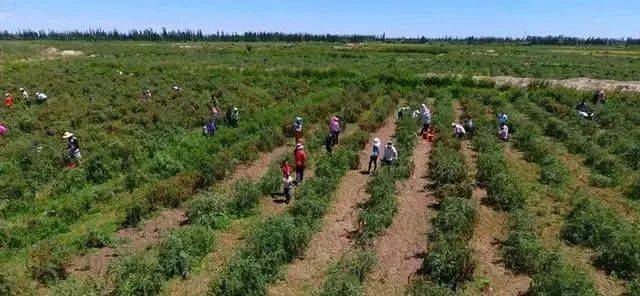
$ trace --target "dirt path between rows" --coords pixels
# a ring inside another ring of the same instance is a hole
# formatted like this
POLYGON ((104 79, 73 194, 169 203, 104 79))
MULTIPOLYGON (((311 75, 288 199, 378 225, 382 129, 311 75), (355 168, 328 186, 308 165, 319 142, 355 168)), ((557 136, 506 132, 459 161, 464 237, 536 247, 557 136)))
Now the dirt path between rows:
MULTIPOLYGON (((496 86, 508 86, 522 88, 526 88, 531 86, 542 85, 549 87, 575 89, 581 91, 594 91, 599 89, 603 89, 609 91, 640 92, 640 81, 619 81, 613 80, 595 79, 583 77, 563 79, 544 79, 524 77, 500 76, 471 76, 476 80, 489 80, 495 82, 496 86)), ((426 73, 419 75, 425 77, 461 77, 464 75, 449 74, 426 73)))
MULTIPOLYGON (((500 242, 506 240, 508 229, 508 219, 506 213, 496 211, 484 204, 487 194, 485 189, 478 187, 474 187, 472 198, 477 202, 478 219, 470 244, 475 251, 478 262, 475 274, 475 278, 483 278, 488 280, 489 284, 493 289, 496 296, 505 295, 518 295, 527 291, 529 287, 531 280, 528 276, 515 273, 505 267, 501 260, 500 242)), ((468 141, 463 141, 461 151, 465 158, 465 163, 470 174, 474 181, 477 173, 477 152, 472 149, 468 141)), ((456 117, 461 122, 464 110, 457 100, 454 104, 456 117)))
MULTIPOLYGON (((624 282, 607 275, 604 271, 595 267, 592 259, 594 254, 592 250, 576 246, 569 246, 562 240, 560 232, 566 216, 571 209, 571 199, 567 200, 558 199, 544 189, 541 184, 537 183, 540 171, 538 165, 527 162, 525 162, 523 154, 509 145, 505 147, 505 155, 510 163, 510 167, 514 167, 517 173, 530 184, 536 184, 531 189, 537 197, 535 214, 536 213, 537 221, 540 226, 540 237, 543 244, 546 248, 559 251, 566 259, 568 263, 576 265, 590 277, 594 281, 596 289, 601 295, 623 295, 626 291, 624 282)), ((573 192, 569 188, 569 192, 573 192)))
MULTIPOLYGON (((106 247, 102 248, 95 253, 77 257, 71 260, 67 267, 67 271, 71 276, 81 278, 92 278, 98 280, 105 279, 108 265, 113 259, 128 253, 144 250, 144 249, 156 244, 169 233, 178 227, 187 220, 187 218, 183 209, 172 209, 159 212, 157 216, 145 222, 142 226, 122 229, 114 235, 119 239, 126 241, 126 243, 122 245, 114 247, 106 247)), ((213 190, 224 190, 230 188, 233 183, 240 179, 248 179, 253 181, 257 181, 275 159, 284 153, 289 147, 283 146, 277 148, 270 152, 261 153, 257 161, 250 164, 244 164, 238 167, 230 178, 226 179, 218 186, 213 190)))
POLYGON ((404 295, 408 283, 412 275, 416 274, 422 265, 422 256, 427 250, 427 235, 431 228, 431 220, 435 212, 431 206, 437 203, 432 192, 424 192, 432 143, 419 139, 412 156, 415 168, 410 178, 400 184, 398 198, 399 208, 390 227, 384 233, 373 245, 378 258, 378 263, 365 283, 366 295, 404 295))
POLYGON ((319 232, 313 237, 303 255, 290 264, 284 275, 284 279, 271 285, 268 290, 268 295, 298 295, 309 294, 322 285, 327 269, 331 263, 336 261, 346 249, 353 245, 350 235, 357 230, 358 220, 358 204, 367 199, 368 195, 365 191, 369 176, 359 171, 367 168, 371 146, 372 138, 379 137, 383 142, 392 137, 395 130, 395 123, 394 119, 389 119, 381 128, 374 133, 366 147, 360 154, 360 170, 350 170, 343 178, 330 208, 324 218, 319 232))

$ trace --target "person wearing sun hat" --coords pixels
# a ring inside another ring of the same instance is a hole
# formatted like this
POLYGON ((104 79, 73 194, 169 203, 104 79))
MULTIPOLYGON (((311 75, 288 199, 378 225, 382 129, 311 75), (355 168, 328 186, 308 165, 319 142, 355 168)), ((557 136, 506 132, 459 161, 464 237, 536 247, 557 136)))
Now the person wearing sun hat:
POLYGON ((294 152, 295 171, 296 173, 296 183, 299 183, 298 184, 302 182, 304 177, 304 172, 306 168, 307 157, 305 152, 303 151, 304 147, 301 143, 297 143, 294 152))
POLYGON ((6 134, 8 130, 8 129, 4 124, 0 124, 0 137, 4 137, 6 134))
POLYGON ((391 141, 388 141, 384 151, 382 162, 383 165, 391 165, 395 161, 398 156, 398 154, 397 150, 391 141))
POLYGON ((377 171, 377 163, 380 152, 381 142, 379 138, 374 138, 373 141, 372 152, 370 156, 370 160, 369 160, 367 173, 371 173, 371 167, 372 163, 374 164, 374 168, 373 172, 377 171))
POLYGON ((29 99, 29 95, 27 91, 23 88, 19 88, 19 90, 21 93, 23 97, 23 99, 27 100, 29 99))
POLYGON ((71 167, 75 167, 75 166, 79 161, 81 157, 79 142, 78 141, 74 134, 67 131, 63 134, 62 138, 67 140, 67 150, 69 154, 70 162, 69 166, 71 167))
POLYGON ((12 107, 14 103, 14 98, 10 93, 6 93, 5 95, 5 99, 4 103, 6 107, 12 107))

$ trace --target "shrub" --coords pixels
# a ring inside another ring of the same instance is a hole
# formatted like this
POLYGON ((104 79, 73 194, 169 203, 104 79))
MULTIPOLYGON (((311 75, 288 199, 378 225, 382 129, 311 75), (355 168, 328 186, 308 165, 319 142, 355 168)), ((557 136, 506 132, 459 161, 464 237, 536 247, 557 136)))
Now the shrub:
POLYGON ((473 258, 473 250, 468 246, 467 241, 459 239, 448 239, 442 236, 438 236, 434 241, 431 249, 424 259, 422 271, 432 279, 436 283, 446 285, 455 289, 465 282, 473 278, 473 274, 476 264, 473 258))
POLYGON ((532 282, 530 287, 529 294, 533 296, 560 295, 573 296, 597 296, 598 294, 595 289, 593 281, 585 274, 573 266, 564 265, 559 265, 542 273, 538 273, 533 276, 532 282))
POLYGON ((103 287, 94 281, 90 280, 84 280, 68 279, 70 280, 63 281, 56 285, 52 289, 52 296, 100 296, 105 294, 104 287, 103 287))
POLYGON ((453 296, 457 294, 448 288, 436 284, 425 279, 419 279, 413 281, 408 288, 406 295, 409 296, 453 296))
POLYGON ((569 173, 566 167, 556 159, 551 157, 548 157, 542 161, 541 166, 541 174, 540 179, 541 183, 553 186, 561 186, 567 183, 569 177, 569 173))
POLYGON ((179 174, 167 180, 156 183, 156 187, 152 190, 148 197, 151 204, 156 205, 160 205, 175 208, 194 194, 198 188, 202 186, 202 179, 200 175, 183 173, 185 174, 179 174))
POLYGON ((66 279, 67 274, 64 265, 64 253, 54 247, 57 245, 46 241, 35 245, 31 248, 28 254, 27 267, 32 277, 39 282, 46 284, 56 280, 66 279))
POLYGON ((473 201, 465 199, 447 197, 440 202, 438 212, 436 216, 433 220, 434 233, 433 234, 435 237, 440 236, 468 239, 473 233, 475 223, 477 216, 476 207, 473 201))
POLYGON ((159 248, 159 252, 158 261, 164 272, 165 276, 170 277, 177 275, 186 278, 191 268, 210 251, 214 243, 214 237, 212 232, 208 227, 198 226, 187 226, 176 231, 171 234, 166 241, 161 244, 159 248))
POLYGON ((4 270, 1 274, 0 272, 0 295, 12 295, 11 286, 9 281, 7 277, 4 273, 4 270))
POLYGON ((127 208, 124 220, 122 221, 121 226, 123 228, 136 226, 154 210, 152 206, 151 206, 147 200, 142 201, 144 202, 136 203, 127 208))
POLYGON ((615 187, 615 182, 612 178, 596 173, 592 172, 589 176, 589 184, 592 186, 599 188, 610 188, 615 187))
POLYGON ((466 169, 464 166, 464 162, 461 155, 455 150, 440 145, 434 148, 431 156, 430 173, 430 177, 435 183, 440 185, 445 184, 453 184, 462 182, 467 178, 466 169))
POLYGON ((261 272, 261 265, 258 260, 252 257, 248 257, 246 258, 240 258, 233 260, 225 272, 220 281, 215 284, 212 289, 212 294, 215 295, 238 296, 262 296, 266 295, 267 275, 261 272))
POLYGON ((632 184, 629 187, 625 193, 627 197, 633 200, 640 200, 640 177, 638 178, 636 178, 632 184))
POLYGON ((509 211, 523 208, 525 204, 525 191, 519 184, 519 180, 514 175, 505 173, 503 172, 493 177, 487 188, 487 198, 489 202, 496 205, 500 208, 509 211))
POLYGON ((156 153, 151 161, 151 172, 155 174, 161 178, 167 178, 175 175, 184 170, 183 164, 168 154, 164 152, 156 153))
POLYGON ((110 242, 110 238, 108 234, 101 232, 100 232, 93 230, 89 230, 89 231, 85 236, 83 239, 84 243, 83 245, 88 248, 102 248, 106 246, 110 242))
POLYGON ((377 258, 374 252, 357 250, 350 250, 341 257, 337 264, 329 269, 327 279, 320 294, 322 296, 363 295, 362 285, 368 272, 375 266, 377 258))
POLYGON ((249 214, 255 207, 258 204, 259 200, 262 196, 261 191, 257 183, 247 180, 240 180, 234 184, 233 195, 229 204, 228 207, 231 213, 238 216, 245 216, 249 214))
POLYGON ((230 219, 227 213, 227 205, 224 197, 218 194, 209 192, 205 192, 193 198, 186 203, 185 208, 186 215, 191 224, 205 226, 215 229, 220 229, 226 227, 229 223, 230 219))
POLYGON ((544 257, 545 251, 536 232, 517 230, 515 230, 510 232, 502 247, 503 260, 506 266, 517 272, 533 274, 540 270, 544 257))
POLYGON ((111 178, 111 173, 103 163, 102 159, 98 157, 90 159, 85 170, 85 176, 86 180, 92 182, 96 184, 100 184, 106 181, 111 178))
POLYGON ((566 218, 566 221, 562 229, 562 235, 564 239, 570 243, 592 247, 596 247, 602 244, 609 244, 612 240, 612 233, 621 227, 617 222, 617 218, 614 212, 601 208, 594 200, 588 199, 582 199, 576 205, 566 218))
POLYGON ((636 279, 632 281, 629 283, 629 287, 627 295, 630 296, 640 296, 640 278, 636 278, 636 279))
POLYGON ((109 272, 114 282, 114 290, 117 295, 156 295, 159 293, 163 283, 163 273, 156 257, 145 253, 140 253, 123 257, 112 263, 109 267, 109 272))

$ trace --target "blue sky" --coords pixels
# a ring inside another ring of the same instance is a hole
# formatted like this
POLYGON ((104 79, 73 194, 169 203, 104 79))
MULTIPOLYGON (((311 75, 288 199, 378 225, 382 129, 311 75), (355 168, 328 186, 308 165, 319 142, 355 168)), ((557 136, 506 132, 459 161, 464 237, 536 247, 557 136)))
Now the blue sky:
POLYGON ((526 33, 530 35, 551 35, 621 37, 640 37, 640 1, 630 0, 597 1, 593 0, 491 0, 478 1, 460 0, 416 1, 343 0, 309 1, 305 0, 289 1, 278 0, 248 1, 142 0, 0 0, 0 29, 14 30, 27 28, 36 29, 76 29, 97 28, 127 30, 137 28, 201 29, 206 32, 282 31, 287 32, 386 34, 393 37, 408 36, 522 36, 526 33))

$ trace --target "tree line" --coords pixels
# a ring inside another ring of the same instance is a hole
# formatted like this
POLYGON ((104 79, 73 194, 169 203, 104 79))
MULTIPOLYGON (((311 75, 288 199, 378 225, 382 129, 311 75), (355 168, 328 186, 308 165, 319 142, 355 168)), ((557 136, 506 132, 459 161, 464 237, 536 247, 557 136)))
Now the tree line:
POLYGON ((13 31, 0 31, 0 40, 66 40, 95 41, 108 40, 131 41, 164 41, 187 42, 297 42, 310 41, 333 42, 369 42, 373 41, 395 43, 441 43, 464 44, 512 44, 535 45, 640 45, 640 38, 613 38, 591 37, 587 38, 562 36, 493 37, 489 36, 479 37, 442 37, 434 38, 425 36, 413 38, 387 38, 386 34, 378 35, 346 34, 322 34, 300 33, 270 32, 257 32, 231 33, 220 31, 213 33, 205 33, 201 30, 168 30, 164 28, 158 31, 152 29, 134 30, 123 32, 116 30, 107 31, 99 29, 59 31, 51 30, 41 30, 37 31, 28 29, 13 31))

